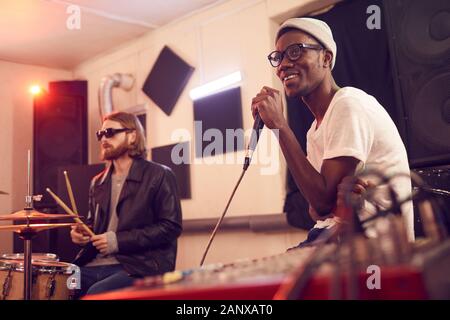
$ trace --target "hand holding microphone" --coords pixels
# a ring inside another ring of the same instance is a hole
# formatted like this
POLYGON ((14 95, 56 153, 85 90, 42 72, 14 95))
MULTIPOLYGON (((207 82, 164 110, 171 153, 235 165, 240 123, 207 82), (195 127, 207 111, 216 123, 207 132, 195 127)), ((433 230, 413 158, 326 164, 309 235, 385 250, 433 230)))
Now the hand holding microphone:
POLYGON ((260 132, 263 128, 264 127, 264 123, 261 118, 258 112, 254 117, 254 123, 249 143, 247 147, 247 149, 243 168, 244 172, 249 167, 252 157, 257 145, 260 136, 260 132))
POLYGON ((264 86, 258 94, 252 100, 252 104, 251 108, 253 116, 256 122, 256 115, 259 114, 264 124, 270 129, 279 129, 287 125, 287 123, 283 115, 283 106, 281 94, 278 90, 265 86, 264 86))
POLYGON ((283 116, 283 107, 280 94, 278 90, 267 87, 263 87, 256 97, 252 99, 252 104, 251 108, 254 119, 254 123, 245 158, 243 170, 247 170, 259 140, 260 132, 263 128, 265 123, 271 129, 279 128, 275 123, 281 123, 285 120, 283 116), (281 117, 282 121, 278 121, 281 117))

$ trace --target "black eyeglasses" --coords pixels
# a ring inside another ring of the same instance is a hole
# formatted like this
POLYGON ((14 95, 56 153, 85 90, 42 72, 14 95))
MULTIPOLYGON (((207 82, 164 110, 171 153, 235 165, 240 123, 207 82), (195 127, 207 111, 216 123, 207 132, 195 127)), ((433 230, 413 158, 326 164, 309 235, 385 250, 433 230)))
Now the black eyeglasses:
POLYGON ((97 131, 96 134, 98 141, 100 141, 104 135, 106 138, 110 138, 112 137, 116 134, 122 132, 128 131, 132 131, 134 129, 122 128, 117 129, 113 128, 105 128, 107 129, 97 131))
POLYGON ((290 61, 295 61, 299 59, 304 53, 306 49, 319 50, 323 49, 322 45, 314 44, 296 43, 298 44, 293 44, 289 46, 282 52, 278 51, 274 51, 270 53, 267 57, 270 63, 274 67, 278 67, 281 63, 285 55, 285 53, 290 61))

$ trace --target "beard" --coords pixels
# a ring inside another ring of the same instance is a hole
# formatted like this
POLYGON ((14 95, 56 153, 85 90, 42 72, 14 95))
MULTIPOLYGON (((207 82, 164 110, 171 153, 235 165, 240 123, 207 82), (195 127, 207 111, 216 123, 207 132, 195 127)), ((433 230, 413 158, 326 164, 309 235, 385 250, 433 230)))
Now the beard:
POLYGON ((115 148, 110 145, 107 146, 107 148, 102 147, 101 155, 101 159, 104 160, 115 160, 119 158, 129 151, 129 147, 128 143, 129 142, 125 141, 119 145, 115 148))

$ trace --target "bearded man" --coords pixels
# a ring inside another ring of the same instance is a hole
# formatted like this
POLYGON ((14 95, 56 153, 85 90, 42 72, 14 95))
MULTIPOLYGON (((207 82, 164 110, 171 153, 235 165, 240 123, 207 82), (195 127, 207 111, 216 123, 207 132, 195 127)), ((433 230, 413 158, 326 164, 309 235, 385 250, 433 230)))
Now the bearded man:
POLYGON ((182 214, 175 176, 168 167, 146 160, 146 145, 143 129, 137 117, 131 113, 117 112, 106 116, 101 129, 96 134, 101 146, 101 158, 108 163, 105 170, 92 179, 89 196, 89 211, 87 224, 91 225, 95 235, 91 237, 80 226, 72 227, 71 234, 72 242, 83 247, 73 262, 81 267, 81 289, 80 296, 86 294, 95 294, 130 286, 135 278, 165 273, 174 270, 177 251, 177 239, 182 230, 182 214))

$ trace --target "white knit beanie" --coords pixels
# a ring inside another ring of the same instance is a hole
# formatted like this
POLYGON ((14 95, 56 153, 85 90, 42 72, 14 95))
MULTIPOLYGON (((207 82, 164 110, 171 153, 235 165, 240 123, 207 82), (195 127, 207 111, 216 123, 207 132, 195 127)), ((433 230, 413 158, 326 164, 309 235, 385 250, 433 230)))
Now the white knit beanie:
POLYGON ((326 49, 330 50, 333 54, 333 58, 331 67, 331 71, 334 67, 336 58, 337 51, 337 47, 335 42, 333 38, 332 32, 329 26, 324 22, 320 20, 312 18, 292 18, 285 21, 280 27, 277 33, 276 38, 276 42, 280 35, 281 31, 287 28, 292 28, 300 30, 305 32, 316 38, 326 49))

